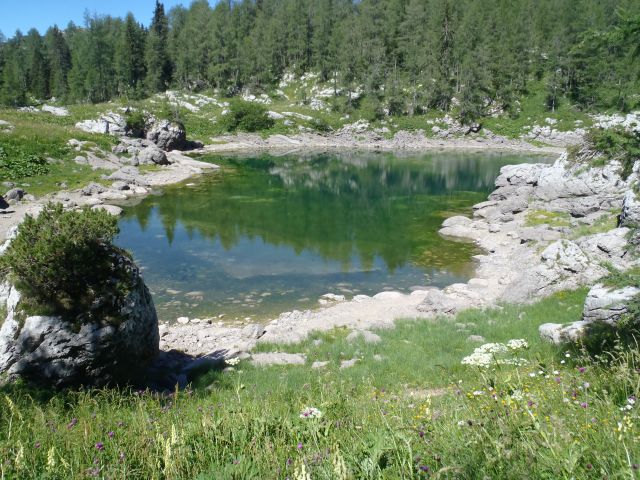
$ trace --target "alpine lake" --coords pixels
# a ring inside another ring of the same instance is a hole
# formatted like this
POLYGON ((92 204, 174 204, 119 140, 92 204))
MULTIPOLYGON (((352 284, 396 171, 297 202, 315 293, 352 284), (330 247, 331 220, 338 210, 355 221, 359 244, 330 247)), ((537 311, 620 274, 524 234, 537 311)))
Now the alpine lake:
POLYGON ((268 319, 288 310, 316 308, 322 294, 333 293, 350 298, 359 294, 372 295, 385 290, 409 291, 424 286, 442 287, 472 278, 474 270, 473 255, 480 253, 473 244, 442 237, 438 232, 444 219, 455 214, 470 215, 472 205, 486 199, 502 166, 510 164, 551 161, 550 157, 514 153, 439 151, 422 154, 365 153, 265 155, 199 158, 220 165, 221 169, 152 194, 135 205, 126 207, 119 224, 121 231, 116 243, 133 254, 154 297, 160 321, 174 322, 177 317, 214 318, 227 322, 268 319))

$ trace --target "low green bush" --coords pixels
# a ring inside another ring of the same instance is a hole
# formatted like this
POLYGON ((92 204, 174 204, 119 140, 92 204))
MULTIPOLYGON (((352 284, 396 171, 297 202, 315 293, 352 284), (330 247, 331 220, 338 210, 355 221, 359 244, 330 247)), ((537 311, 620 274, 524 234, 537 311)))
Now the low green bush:
POLYGON ((126 121, 126 125, 125 127, 127 134, 136 137, 142 137, 146 128, 147 120, 146 115, 140 110, 131 110, 126 113, 125 117, 126 121))
POLYGON ((0 179, 5 179, 10 180, 47 174, 49 170, 48 162, 43 157, 26 152, 21 149, 8 146, 0 146, 0 179))
POLYGON ((271 128, 274 124, 274 120, 267 115, 267 111, 265 107, 259 104, 235 99, 230 103, 229 112, 225 115, 221 117, 220 124, 228 132, 242 131, 249 132, 257 132, 271 128))
POLYGON ((632 172, 633 166, 635 162, 640 156, 640 133, 633 131, 628 131, 622 127, 606 128, 594 128, 589 131, 586 137, 588 143, 592 149, 602 154, 606 160, 612 159, 621 161, 622 169, 621 175, 625 180, 632 172))
POLYGON ((122 294, 118 289, 127 288, 126 282, 117 281, 123 277, 122 269, 116 260, 117 255, 124 253, 110 243, 118 232, 117 221, 112 215, 100 210, 65 211, 60 204, 48 204, 37 218, 28 215, 21 225, 17 236, 0 259, 0 274, 9 276, 24 294, 24 307, 37 313, 57 313, 74 320, 86 320, 105 312, 104 306, 96 303, 107 298, 112 300, 122 294))

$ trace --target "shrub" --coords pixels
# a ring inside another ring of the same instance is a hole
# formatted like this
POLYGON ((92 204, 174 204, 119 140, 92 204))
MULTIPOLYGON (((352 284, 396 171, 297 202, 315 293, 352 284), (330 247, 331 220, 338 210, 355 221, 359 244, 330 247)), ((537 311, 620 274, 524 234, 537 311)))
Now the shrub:
POLYGON ((327 133, 333 130, 327 121, 321 118, 313 118, 309 123, 310 127, 316 131, 322 133, 327 133))
POLYGON ((640 157, 640 133, 633 131, 628 131, 622 127, 617 127, 608 129, 598 128, 591 129, 588 133, 586 138, 589 145, 592 149, 602 154, 608 159, 619 160, 622 164, 622 176, 625 180, 632 172, 634 162, 640 157))
POLYGON ((0 273, 7 275, 20 288, 29 307, 75 319, 81 314, 92 316, 104 311, 104 305, 100 305, 100 299, 108 298, 112 300, 120 294, 117 289, 128 288, 121 280, 124 274, 115 259, 122 252, 110 243, 118 232, 117 221, 112 215, 100 210, 65 211, 61 205, 48 204, 37 218, 27 216, 21 225, 17 236, 0 259, 0 273))
POLYGON ((272 128, 275 121, 268 116, 266 108, 260 104, 238 100, 235 100, 231 102, 228 114, 222 117, 220 121, 221 126, 228 132, 240 131, 255 132, 272 128))
POLYGON ((45 174, 49 172, 49 166, 47 161, 43 157, 36 155, 27 153, 20 149, 0 146, 0 179, 15 179, 35 176, 45 174))
POLYGON ((138 110, 134 110, 126 112, 126 124, 125 129, 127 134, 136 137, 142 137, 145 131, 147 122, 147 117, 142 111, 138 110))

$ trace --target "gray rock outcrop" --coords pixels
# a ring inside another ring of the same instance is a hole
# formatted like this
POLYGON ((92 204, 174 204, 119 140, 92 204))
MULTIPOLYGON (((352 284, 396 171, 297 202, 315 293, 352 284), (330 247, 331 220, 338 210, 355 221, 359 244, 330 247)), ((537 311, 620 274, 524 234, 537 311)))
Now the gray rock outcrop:
POLYGON ((147 132, 146 139, 156 144, 160 149, 168 151, 173 150, 184 150, 187 146, 186 133, 184 128, 181 124, 167 120, 159 120, 153 123, 147 132))
POLYGON ((138 268, 127 257, 119 256, 116 261, 121 265, 131 286, 129 293, 115 301, 116 321, 96 321, 77 325, 58 316, 32 315, 22 319, 19 304, 21 295, 15 287, 5 285, 0 291, 0 301, 4 299, 8 313, 0 331, 0 372, 6 372, 9 377, 21 377, 35 383, 58 387, 82 385, 100 386, 123 382, 136 381, 143 370, 159 353, 159 336, 157 315, 151 296, 140 275, 138 268))
POLYGON ((22 200, 26 193, 24 189, 18 188, 13 188, 6 192, 4 196, 4 198, 7 202, 18 201, 22 200))
POLYGON ((640 202, 637 196, 633 190, 628 190, 625 195, 623 200, 622 211, 619 220, 620 226, 639 228, 640 226, 640 202))
POLYGON ((109 112, 102 115, 96 120, 86 120, 76 123, 75 127, 81 130, 89 133, 106 134, 120 136, 124 136, 126 133, 126 119, 121 115, 113 112, 109 112))
POLYGON ((622 316, 627 313, 627 306, 630 300, 631 300, 640 293, 640 289, 630 286, 617 289, 608 288, 601 284, 596 284, 590 290, 585 301, 583 311, 583 320, 590 323, 597 322, 602 322, 609 325, 615 325, 622 316))
POLYGON ((567 324, 545 323, 538 328, 541 338, 557 345, 579 342, 589 334, 590 329, 598 325, 616 326, 618 322, 628 311, 628 303, 640 294, 640 289, 635 287, 613 288, 596 283, 590 290, 585 301, 581 320, 567 324))
POLYGON ((156 164, 157 165, 166 165, 170 164, 164 151, 159 148, 155 146, 149 146, 141 150, 137 155, 137 159, 139 164, 144 165, 156 164))

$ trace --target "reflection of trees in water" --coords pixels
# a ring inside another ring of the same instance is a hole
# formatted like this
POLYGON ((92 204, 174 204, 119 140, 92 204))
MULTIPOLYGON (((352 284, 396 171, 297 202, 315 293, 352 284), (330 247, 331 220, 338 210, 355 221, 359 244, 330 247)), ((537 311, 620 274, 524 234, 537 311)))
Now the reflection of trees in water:
POLYGON ((269 244, 291 246, 298 254, 307 248, 325 259, 339 261, 347 268, 357 257, 364 268, 371 268, 376 257, 381 257, 391 271, 410 261, 428 267, 446 267, 453 271, 464 268, 473 249, 472 245, 442 240, 437 233, 442 219, 437 212, 458 211, 481 199, 492 184, 501 164, 514 161, 512 157, 478 161, 477 155, 454 154, 403 159, 388 155, 352 154, 279 158, 265 157, 227 160, 235 168, 220 176, 204 177, 197 188, 173 188, 164 196, 149 198, 126 212, 128 217, 135 216, 144 229, 154 212, 158 214, 170 243, 174 236, 177 222, 181 223, 190 236, 196 233, 212 241, 218 239, 227 250, 235 246, 241 238, 260 239, 269 244))

